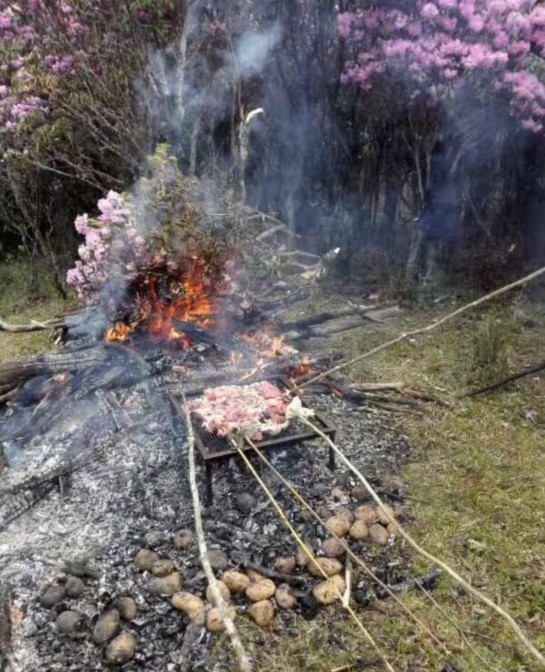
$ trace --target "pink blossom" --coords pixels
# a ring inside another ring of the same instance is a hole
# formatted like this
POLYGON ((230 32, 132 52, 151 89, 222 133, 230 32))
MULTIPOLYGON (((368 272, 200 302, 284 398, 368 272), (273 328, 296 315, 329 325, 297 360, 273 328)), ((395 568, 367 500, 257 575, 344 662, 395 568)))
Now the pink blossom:
POLYGON ((338 29, 339 33, 342 38, 346 39, 350 36, 354 15, 349 12, 345 12, 339 14, 337 18, 338 25, 338 29))
POLYGON ((432 19, 436 17, 439 13, 437 6, 430 1, 422 6, 420 12, 423 17, 428 19, 432 19))
POLYGON ((437 3, 441 8, 446 9, 453 9, 457 7, 457 0, 437 0, 437 3))

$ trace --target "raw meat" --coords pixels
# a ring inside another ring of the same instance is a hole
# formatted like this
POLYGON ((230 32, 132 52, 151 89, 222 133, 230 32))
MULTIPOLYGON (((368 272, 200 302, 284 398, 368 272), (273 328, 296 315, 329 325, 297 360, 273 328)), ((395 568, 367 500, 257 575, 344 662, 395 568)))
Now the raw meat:
POLYGON ((243 386, 238 385, 217 387, 205 390, 202 397, 189 403, 189 410, 200 417, 206 430, 221 437, 237 434, 243 434, 257 441, 262 439, 264 434, 276 435, 288 426, 287 409, 291 399, 290 395, 269 382, 261 382, 243 386))

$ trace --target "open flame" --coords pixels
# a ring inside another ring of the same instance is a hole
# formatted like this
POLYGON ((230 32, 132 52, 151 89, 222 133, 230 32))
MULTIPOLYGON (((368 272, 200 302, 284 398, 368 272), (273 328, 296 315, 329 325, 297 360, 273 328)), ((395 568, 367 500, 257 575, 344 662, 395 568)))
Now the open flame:
POLYGON ((261 357, 270 358, 281 356, 288 356, 297 352, 294 348, 286 343, 284 336, 273 336, 270 329, 264 328, 251 335, 245 334, 238 334, 237 337, 242 341, 250 345, 261 353, 261 357))
POLYGON ((180 277, 169 275, 167 270, 161 273, 151 273, 141 280, 135 288, 134 301, 137 317, 131 325, 119 322, 105 334, 105 341, 124 343, 131 339, 138 328, 144 327, 153 340, 158 342, 165 341, 174 342, 185 350, 192 345, 191 333, 198 329, 209 329, 214 323, 214 305, 212 297, 216 298, 225 295, 229 288, 227 282, 211 282, 208 276, 206 264, 199 260, 192 260, 187 271, 180 277))

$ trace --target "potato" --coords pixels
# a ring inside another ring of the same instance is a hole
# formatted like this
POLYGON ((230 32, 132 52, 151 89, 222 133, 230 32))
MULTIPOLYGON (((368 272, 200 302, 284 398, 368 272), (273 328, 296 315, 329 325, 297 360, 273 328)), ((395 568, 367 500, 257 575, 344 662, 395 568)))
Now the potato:
MULTIPOLYGON (((306 567, 310 561, 308 554, 301 549, 296 555, 296 564, 301 567, 306 567)), ((305 547, 309 552, 312 557, 314 555, 312 547, 306 543, 305 547)))
POLYGON ((267 627, 271 625, 274 619, 274 607, 270 600, 262 600, 253 604, 248 611, 250 615, 259 626, 263 627, 267 627))
POLYGON ((338 506, 333 511, 333 516, 338 517, 345 518, 351 524, 354 520, 354 515, 352 511, 346 506, 338 506))
POLYGON ((377 507, 376 512, 378 519, 378 521, 384 525, 388 525, 391 521, 390 518, 394 518, 395 521, 395 516, 393 510, 388 506, 384 505, 383 507, 377 507))
POLYGON ((327 529, 333 534, 338 537, 342 537, 349 531, 351 524, 349 520, 345 517, 333 516, 328 518, 325 524, 327 529))
POLYGON ((273 581, 269 579, 263 579, 260 581, 252 583, 247 587, 245 593, 247 598, 253 602, 259 602, 270 599, 276 592, 276 587, 273 581))
POLYGON ((246 573, 249 578, 251 582, 256 582, 256 583, 265 579, 266 577, 256 571, 251 569, 246 569, 246 573))
MULTIPOLYGON (((210 632, 215 633, 223 632, 225 630, 225 626, 223 621, 221 617, 220 608, 214 607, 207 613, 206 620, 206 627, 210 632)), ((232 620, 236 617, 236 610, 232 607, 227 610, 232 620)))
POLYGON ((358 540, 363 540, 369 536, 369 529, 366 523, 362 520, 356 520, 351 527, 349 533, 352 538, 358 540))
POLYGON ((343 555, 346 551, 345 547, 339 540, 334 537, 330 537, 323 542, 322 549, 326 556, 331 557, 339 557, 343 555))
POLYGON ((372 541, 381 545, 386 545, 388 541, 389 535, 386 529, 382 525, 378 524, 373 524, 369 529, 369 535, 372 541))
POLYGON ((314 587, 312 592, 314 597, 320 604, 329 605, 340 599, 339 594, 343 594, 346 588, 345 580, 340 575, 335 575, 329 579, 318 584, 314 587))
POLYGON ((281 557, 276 560, 275 565, 275 569, 279 572, 283 574, 291 574, 295 568, 296 564, 296 560, 295 557, 281 557))
POLYGON ((172 598, 171 603, 174 608, 186 614, 191 621, 193 621, 199 617, 204 611, 205 607, 204 601, 199 597, 187 592, 178 592, 172 598))
POLYGON ((295 597, 291 593, 290 585, 285 584, 281 584, 277 589, 275 594, 275 598, 276 602, 281 609, 285 609, 287 610, 295 608, 297 601, 295 597))
POLYGON ((378 522, 378 516, 376 510, 372 507, 368 505, 363 505, 355 509, 355 518, 362 521, 368 525, 378 522))
POLYGON ((250 578, 247 575, 237 571, 231 570, 223 573, 222 579, 224 583, 232 594, 237 593, 243 593, 251 582, 250 578))
MULTIPOLYGON (((327 576, 332 576, 338 574, 342 571, 342 564, 337 560, 333 558, 321 557, 316 559, 316 562, 327 576)), ((309 564, 308 572, 314 576, 321 577, 324 575, 318 568, 314 562, 309 564)))
MULTIPOLYGON (((231 594, 229 589, 225 582, 219 579, 216 583, 225 602, 229 601, 231 597, 231 594)), ((213 592, 211 586, 209 585, 206 591, 206 599, 212 604, 216 605, 216 601, 214 598, 213 592)))

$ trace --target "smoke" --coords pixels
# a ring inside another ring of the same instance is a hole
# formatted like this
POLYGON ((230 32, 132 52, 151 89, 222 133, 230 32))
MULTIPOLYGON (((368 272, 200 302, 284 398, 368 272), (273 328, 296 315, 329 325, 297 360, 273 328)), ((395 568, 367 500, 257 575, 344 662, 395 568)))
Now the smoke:
POLYGON ((272 51, 277 47, 281 40, 282 36, 282 31, 280 23, 276 22, 269 28, 263 32, 248 31, 242 34, 235 44, 235 54, 228 59, 233 73, 245 78, 257 75, 261 73, 265 67, 270 57, 272 51))

